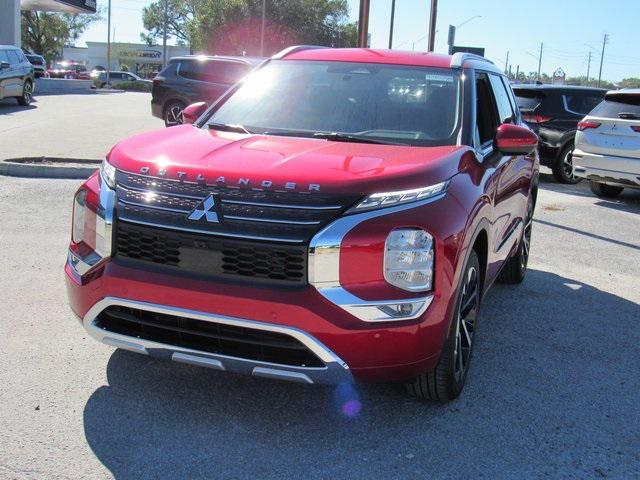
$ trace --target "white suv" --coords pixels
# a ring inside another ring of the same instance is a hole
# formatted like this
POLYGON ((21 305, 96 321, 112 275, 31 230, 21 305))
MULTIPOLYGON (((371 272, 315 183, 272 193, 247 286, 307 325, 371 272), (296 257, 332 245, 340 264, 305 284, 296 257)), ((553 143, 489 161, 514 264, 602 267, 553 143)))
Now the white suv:
POLYGON ((624 89, 607 93, 604 100, 598 105, 578 124, 573 155, 574 175, 590 180, 591 190, 599 197, 615 197, 625 188, 640 188, 640 89, 624 89))

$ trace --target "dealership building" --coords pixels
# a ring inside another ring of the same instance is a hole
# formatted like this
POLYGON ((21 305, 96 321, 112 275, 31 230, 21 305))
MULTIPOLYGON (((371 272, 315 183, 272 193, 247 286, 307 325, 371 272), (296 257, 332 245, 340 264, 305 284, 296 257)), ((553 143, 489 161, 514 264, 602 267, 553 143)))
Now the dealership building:
MULTIPOLYGON (((164 59, 162 46, 149 46, 145 44, 121 43, 111 43, 110 70, 118 70, 125 65, 132 72, 147 78, 152 72, 156 72, 162 69, 164 59)), ((62 59, 85 64, 89 70, 99 67, 107 68, 107 42, 86 42, 87 47, 64 47, 62 54, 62 59)), ((167 59, 177 56, 190 54, 189 47, 167 45, 167 59)))
POLYGON ((10 45, 21 46, 20 19, 20 14, 21 10, 31 10, 48 11, 72 13, 96 13, 96 0, 0 0, 0 44, 5 45, 10 45))

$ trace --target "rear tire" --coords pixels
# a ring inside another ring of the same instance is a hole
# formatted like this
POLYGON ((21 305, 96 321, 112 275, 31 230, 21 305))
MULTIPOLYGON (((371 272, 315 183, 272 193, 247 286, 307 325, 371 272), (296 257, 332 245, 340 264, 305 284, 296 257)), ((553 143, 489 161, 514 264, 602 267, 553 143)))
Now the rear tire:
POLYGON ((524 229, 516 252, 512 257, 507 260, 500 273, 498 280, 503 283, 510 284, 519 284, 524 280, 527 268, 531 242, 532 225, 534 206, 533 200, 530 196, 527 207, 527 214, 524 223, 524 229))
POLYGON ((183 116, 183 111, 185 107, 185 103, 178 101, 172 101, 165 106, 163 117, 166 127, 170 127, 180 125, 184 123, 183 116))
POLYGON ((458 291, 454 316, 448 337, 445 343, 438 363, 434 370, 420 374, 410 383, 405 384, 409 394, 421 400, 428 400, 445 403, 458 397, 463 389, 470 364, 473 342, 475 335, 482 283, 479 261, 477 253, 473 250, 464 268, 458 291))
POLYGON ((570 143, 562 149, 552 165, 553 174, 557 181, 566 184, 577 184, 583 179, 575 176, 572 156, 574 148, 574 144, 570 143))
POLYGON ((593 193, 597 196, 603 198, 615 198, 623 191, 623 187, 614 186, 596 182, 590 180, 590 188, 593 193))
POLYGON ((27 79, 23 86, 23 92, 21 96, 16 98, 19 105, 24 106, 30 106, 33 96, 33 85, 31 81, 27 79))

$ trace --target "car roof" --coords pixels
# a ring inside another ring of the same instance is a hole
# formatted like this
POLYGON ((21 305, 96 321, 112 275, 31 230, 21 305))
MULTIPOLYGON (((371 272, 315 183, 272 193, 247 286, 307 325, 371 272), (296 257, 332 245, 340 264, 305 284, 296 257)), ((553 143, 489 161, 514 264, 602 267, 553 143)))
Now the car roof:
POLYGON ((237 56, 229 56, 207 55, 185 55, 173 57, 169 60, 203 60, 226 61, 231 61, 242 62, 249 65, 256 65, 264 61, 266 58, 259 57, 237 56))
POLYGON ((614 95, 640 95, 640 88, 622 88, 624 89, 615 90, 611 90, 607 92, 607 96, 614 95))
POLYGON ((329 48, 310 46, 297 46, 285 50, 274 57, 289 60, 340 61, 345 62, 385 64, 442 68, 472 67, 497 73, 503 74, 492 62, 482 57, 465 53, 457 53, 453 55, 449 55, 426 52, 361 48, 329 48))
POLYGON ((513 91, 520 90, 529 90, 552 91, 572 91, 595 92, 604 94, 607 90, 600 88, 584 86, 565 85, 543 84, 512 84, 513 91))

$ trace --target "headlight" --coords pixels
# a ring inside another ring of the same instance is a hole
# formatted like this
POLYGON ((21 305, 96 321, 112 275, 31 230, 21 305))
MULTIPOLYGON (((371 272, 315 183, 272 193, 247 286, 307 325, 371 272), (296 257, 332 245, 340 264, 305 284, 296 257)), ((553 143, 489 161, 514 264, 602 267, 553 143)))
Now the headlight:
POLYGON ((449 181, 445 181, 431 186, 415 189, 401 191, 380 193, 375 193, 368 196, 349 211, 353 213, 378 208, 383 208, 422 200, 442 194, 447 188, 449 181))
POLYGON ((434 260, 433 237, 424 230, 403 228, 391 231, 385 242, 384 267, 384 278, 388 283, 404 290, 415 292, 431 290, 432 286, 434 260))
POLYGON ((105 159, 102 163, 100 169, 100 175, 102 179, 110 188, 115 189, 116 187, 116 168, 112 165, 105 159))

